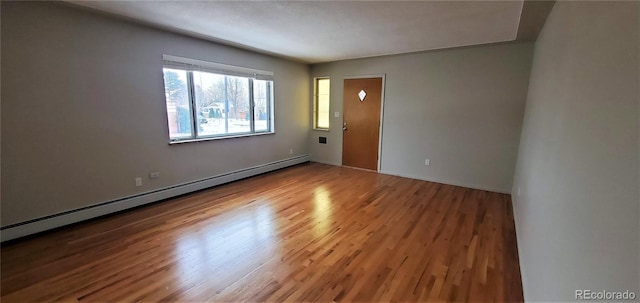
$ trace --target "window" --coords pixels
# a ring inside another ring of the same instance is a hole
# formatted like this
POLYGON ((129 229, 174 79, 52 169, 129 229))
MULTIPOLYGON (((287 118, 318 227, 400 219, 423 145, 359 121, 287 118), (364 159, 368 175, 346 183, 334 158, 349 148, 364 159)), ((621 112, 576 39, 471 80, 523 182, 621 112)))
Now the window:
POLYGON ((327 130, 329 129, 329 120, 330 112, 329 114, 330 94, 330 78, 315 78, 315 94, 314 117, 314 129, 327 130))
POLYGON ((271 72, 250 69, 197 60, 164 55, 164 65, 163 72, 170 142, 191 141, 269 133, 273 133, 273 81, 271 72))

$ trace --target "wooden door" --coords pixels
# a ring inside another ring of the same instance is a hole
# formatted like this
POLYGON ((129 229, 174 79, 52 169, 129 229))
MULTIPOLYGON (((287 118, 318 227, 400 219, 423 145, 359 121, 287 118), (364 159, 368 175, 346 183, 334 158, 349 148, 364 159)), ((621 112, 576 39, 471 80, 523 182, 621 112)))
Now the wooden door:
POLYGON ((378 166, 379 135, 380 129, 382 89, 382 78, 365 78, 361 79, 344 79, 343 139, 342 162, 344 166, 354 167, 372 170, 377 170, 378 166))

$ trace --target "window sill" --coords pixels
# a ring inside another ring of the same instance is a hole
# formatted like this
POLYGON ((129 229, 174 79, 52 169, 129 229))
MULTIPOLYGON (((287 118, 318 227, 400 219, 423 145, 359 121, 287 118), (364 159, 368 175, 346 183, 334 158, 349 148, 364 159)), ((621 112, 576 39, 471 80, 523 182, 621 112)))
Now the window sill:
POLYGON ((219 136, 205 137, 194 139, 188 139, 171 141, 170 140, 169 145, 174 145, 186 143, 199 142, 207 141, 220 140, 236 138, 259 136, 275 134, 275 133, 276 132, 273 131, 269 132, 265 132, 245 134, 241 134, 225 136, 219 136))
POLYGON ((313 128, 314 131, 319 131, 328 132, 331 130, 329 129, 317 128, 313 128))

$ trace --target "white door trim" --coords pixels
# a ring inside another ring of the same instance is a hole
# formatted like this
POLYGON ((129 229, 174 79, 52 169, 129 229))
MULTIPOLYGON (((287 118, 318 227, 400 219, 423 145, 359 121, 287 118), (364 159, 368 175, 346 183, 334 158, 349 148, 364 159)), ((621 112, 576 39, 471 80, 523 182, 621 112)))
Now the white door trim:
MULTIPOLYGON (((381 73, 379 74, 371 74, 351 76, 345 76, 343 80, 343 96, 344 94, 344 80, 353 79, 376 78, 381 78, 382 80, 381 102, 380 119, 379 135, 378 150, 378 156, 377 171, 379 172, 381 171, 382 153, 383 131, 384 106, 385 100, 386 73, 381 73)), ((344 131, 341 133, 343 145, 342 146, 342 150, 344 147, 344 131)), ((343 99, 343 112, 344 110, 344 97, 343 99)))

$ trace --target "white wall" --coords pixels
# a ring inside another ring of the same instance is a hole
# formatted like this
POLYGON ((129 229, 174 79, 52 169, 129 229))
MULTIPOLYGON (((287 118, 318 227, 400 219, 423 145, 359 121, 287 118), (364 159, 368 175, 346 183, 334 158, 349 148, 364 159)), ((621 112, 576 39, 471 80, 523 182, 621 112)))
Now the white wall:
POLYGON ((312 77, 331 76, 331 132, 312 131, 311 144, 312 161, 341 165, 342 117, 334 119, 333 112, 342 112, 343 84, 344 77, 374 74, 386 74, 386 79, 381 162, 381 172, 445 183, 509 193, 511 188, 526 97, 533 44, 522 44, 483 46, 345 61, 312 65, 312 77), (318 143, 318 136, 328 136, 327 145, 318 143), (423 165, 427 157, 432 161, 430 166, 423 165))
POLYGON ((309 67, 305 65, 137 25, 61 4, 41 2, 10 2, 2 1, 2 59, 2 152, 2 192, 1 219, 4 226, 132 195, 308 153, 309 122, 309 67), (253 137, 169 145, 162 75, 162 53, 272 71, 275 78, 276 134, 253 137), (150 171, 160 171, 161 179, 151 180, 146 177, 150 171), (134 187, 134 177, 144 177, 144 187, 134 187), (294 155, 288 155, 291 147, 294 155))
POLYGON ((639 207, 640 201, 639 156, 639 7, 638 2, 560 2, 556 3, 536 44, 513 193, 516 226, 524 292, 526 301, 573 301, 575 289, 605 290, 633 290, 639 297, 639 207))

